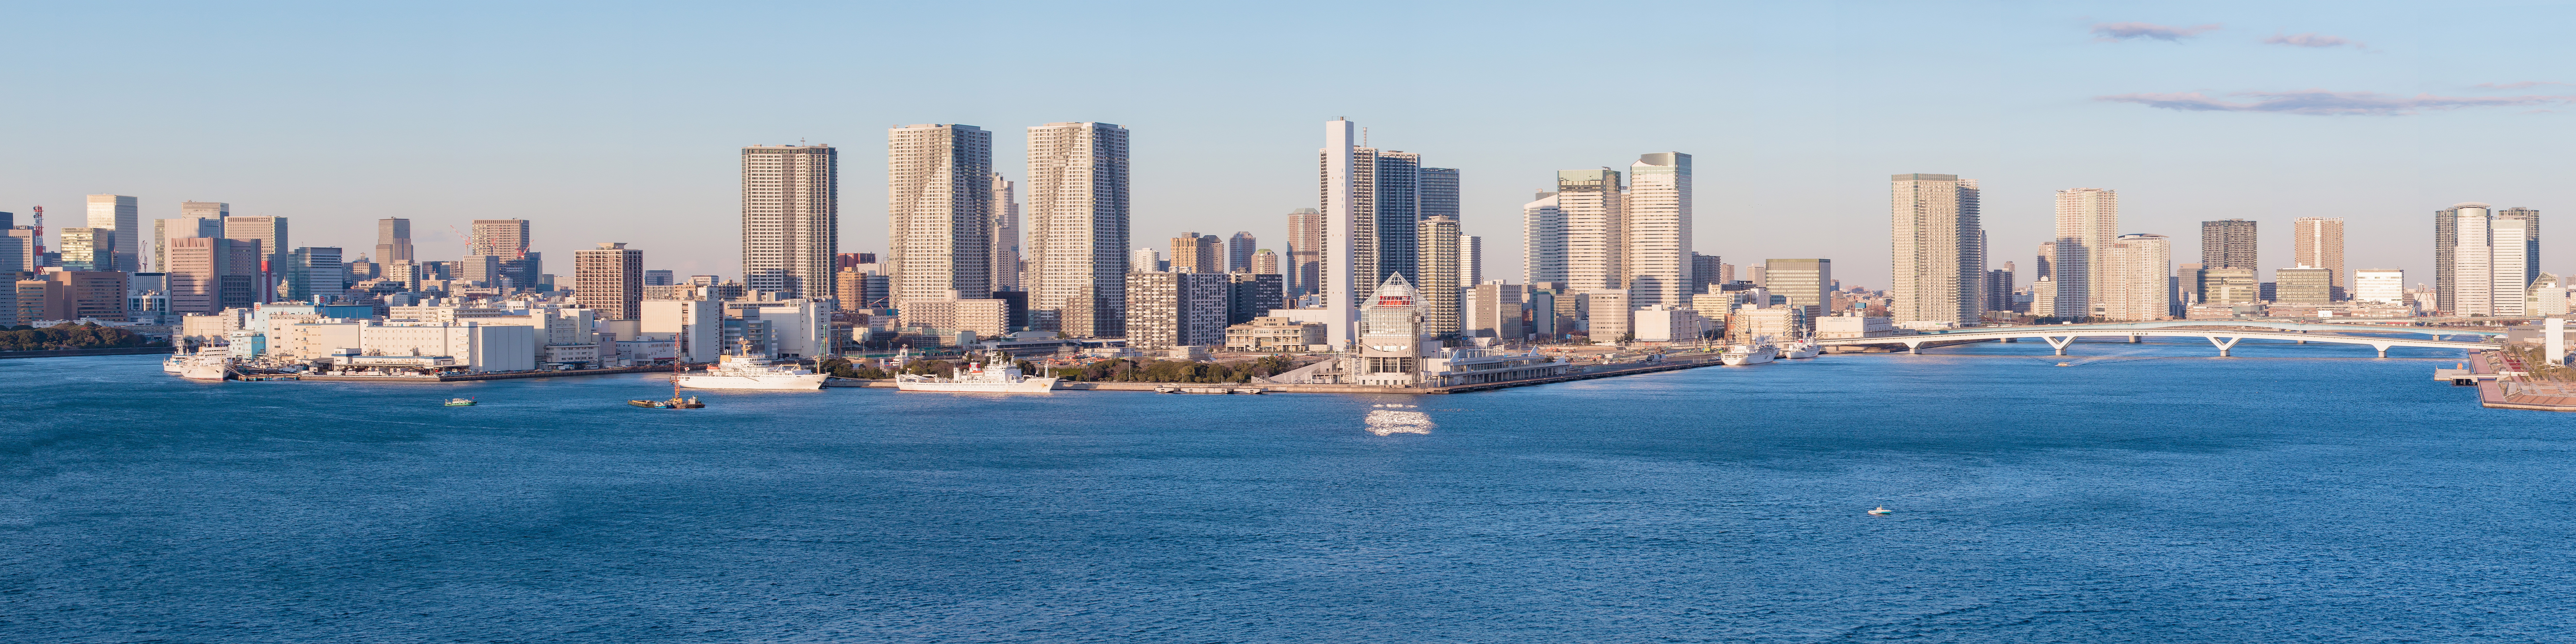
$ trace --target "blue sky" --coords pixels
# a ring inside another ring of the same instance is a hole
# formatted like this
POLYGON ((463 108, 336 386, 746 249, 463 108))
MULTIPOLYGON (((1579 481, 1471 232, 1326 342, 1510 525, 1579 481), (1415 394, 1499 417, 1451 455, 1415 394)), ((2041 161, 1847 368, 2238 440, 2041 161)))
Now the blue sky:
MULTIPOLYGON (((1696 155, 1696 249, 1741 264, 1769 257, 1831 257, 1846 285, 1885 285, 1887 174, 1954 173, 1982 180, 1995 256, 2022 263, 2050 232, 2051 190, 2094 186, 2121 191, 2124 231, 2175 235, 2177 264, 2197 259, 2197 221, 2241 216, 2263 222, 2265 267, 2288 265, 2292 217, 2348 217, 2349 268, 2400 267, 2429 282, 2429 212, 2460 200, 2540 208, 2546 221, 2569 212, 2573 52, 2558 32, 2576 19, 2566 3, 1965 3, 1253 4, 1089 3, 660 5, 475 3, 251 5, 15 4, 1 60, 0 211, 44 204, 63 227, 91 192, 140 196, 147 217, 175 216, 179 200, 231 201, 235 214, 293 216, 295 244, 371 248, 374 218, 413 217, 426 256, 461 255, 462 242, 438 232, 476 218, 529 218, 553 272, 569 272, 570 252, 598 241, 631 241, 656 269, 736 274, 737 147, 807 141, 843 147, 843 250, 876 251, 884 243, 884 127, 909 123, 965 123, 996 130, 996 168, 1020 176, 1024 127, 1054 121, 1116 122, 1134 131, 1134 232, 1154 246, 1185 230, 1222 235, 1246 229, 1279 248, 1287 210, 1314 206, 1313 159, 1324 120, 1346 115, 1368 127, 1376 146, 1424 153, 1426 164, 1462 168, 1466 228, 1488 237, 1487 273, 1518 278, 1518 207, 1558 169, 1626 165, 1642 152, 1676 150, 1696 155)), ((2575 252, 2545 239, 2544 271, 2575 252)))

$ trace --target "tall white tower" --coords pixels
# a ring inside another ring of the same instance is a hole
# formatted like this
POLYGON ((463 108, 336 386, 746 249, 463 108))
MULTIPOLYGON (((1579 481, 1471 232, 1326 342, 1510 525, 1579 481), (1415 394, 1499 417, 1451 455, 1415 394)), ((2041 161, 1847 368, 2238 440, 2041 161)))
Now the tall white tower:
POLYGON ((2096 188, 2077 188, 2056 191, 2056 259, 2054 269, 2057 287, 2055 313, 2059 317, 2095 316, 2106 312, 2108 283, 2111 273, 2103 254, 2118 235, 2118 204, 2116 191, 2096 188))
POLYGON ((132 273, 138 271, 140 230, 138 201, 136 197, 116 195, 87 195, 87 227, 113 229, 112 249, 113 267, 101 269, 132 273))
POLYGON ((1354 242, 1359 232, 1355 228, 1356 189, 1353 158, 1358 127, 1346 118, 1325 123, 1325 142, 1322 154, 1321 212, 1324 232, 1324 256, 1319 266, 1317 292, 1323 296, 1330 314, 1327 320, 1327 342, 1339 350, 1355 339, 1354 330, 1356 288, 1366 287, 1369 282, 1354 280, 1354 242))

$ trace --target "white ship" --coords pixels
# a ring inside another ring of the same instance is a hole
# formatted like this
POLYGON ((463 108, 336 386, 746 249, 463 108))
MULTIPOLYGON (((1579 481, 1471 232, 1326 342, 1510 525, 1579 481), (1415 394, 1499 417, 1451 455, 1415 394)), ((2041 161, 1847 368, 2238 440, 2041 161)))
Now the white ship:
POLYGON ((994 393, 1045 393, 1051 391, 1058 379, 1051 377, 1026 377, 1014 364, 988 370, 979 364, 970 364, 968 368, 953 370, 951 376, 946 378, 908 374, 899 374, 896 378, 898 391, 994 393))
POLYGON ((1811 339, 1803 339, 1792 342, 1781 348, 1779 357, 1785 359, 1804 359, 1813 358, 1822 352, 1821 347, 1811 339))
POLYGON ((226 379, 229 369, 230 359, 228 353, 221 353, 202 349, 199 353, 180 359, 178 375, 189 380, 220 382, 226 379))
POLYGON ((1777 348, 1772 344, 1768 336, 1754 338, 1752 344, 1736 345, 1730 348, 1721 358, 1723 364, 1729 366, 1738 366, 1769 363, 1774 361, 1778 354, 1777 348))
POLYGON ((703 389, 804 390, 820 390, 827 375, 792 364, 778 364, 768 358, 739 355, 721 355, 717 365, 705 371, 674 376, 680 387, 703 389))

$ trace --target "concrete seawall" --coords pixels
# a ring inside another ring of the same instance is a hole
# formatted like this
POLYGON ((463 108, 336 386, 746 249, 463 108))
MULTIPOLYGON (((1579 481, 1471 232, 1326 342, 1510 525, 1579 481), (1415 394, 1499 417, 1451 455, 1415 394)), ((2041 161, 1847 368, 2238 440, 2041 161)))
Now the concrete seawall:
MULTIPOLYGON (((1243 383, 1063 382, 1058 382, 1055 391, 1109 391, 1152 392, 1159 387, 1259 387, 1270 393, 1387 394, 1400 395, 1424 395, 1464 393, 1668 371, 1723 365, 1713 353, 1701 356, 1650 363, 1629 363, 1618 365, 1594 365, 1591 369, 1563 376, 1444 387, 1402 387, 1382 385, 1243 383)), ((895 388, 892 380, 857 380, 836 378, 826 382, 826 387, 895 388)))

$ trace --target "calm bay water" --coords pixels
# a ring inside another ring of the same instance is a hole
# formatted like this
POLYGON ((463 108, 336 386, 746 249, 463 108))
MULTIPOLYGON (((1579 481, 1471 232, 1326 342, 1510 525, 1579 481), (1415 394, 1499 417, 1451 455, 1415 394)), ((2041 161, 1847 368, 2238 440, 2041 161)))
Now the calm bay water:
POLYGON ((1676 372, 1455 396, 1179 396, 1097 391, 1000 398, 862 390, 710 394, 706 411, 640 410, 622 400, 668 394, 664 380, 637 375, 426 385, 188 383, 158 372, 158 357, 0 360, 10 397, 0 447, 0 642, 1771 641, 1890 639, 1990 642, 2569 641, 2576 573, 2563 506, 2575 494, 2576 416, 2476 408, 2473 392, 2428 379, 2456 353, 2401 348, 2379 361, 2364 347, 2243 343, 2229 360, 2195 340, 2147 344, 2081 343, 2063 360, 2034 342, 1676 372), (451 394, 481 398, 476 408, 438 407, 451 394))

